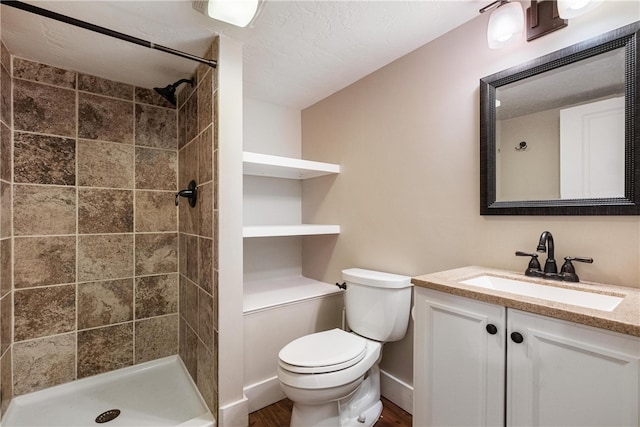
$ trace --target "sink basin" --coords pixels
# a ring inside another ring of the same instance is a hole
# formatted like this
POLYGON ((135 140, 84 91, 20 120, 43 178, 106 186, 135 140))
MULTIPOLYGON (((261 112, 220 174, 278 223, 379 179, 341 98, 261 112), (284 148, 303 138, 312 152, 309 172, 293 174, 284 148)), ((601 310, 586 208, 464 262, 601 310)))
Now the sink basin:
POLYGON ((459 282, 467 285, 507 292, 518 295, 542 299, 577 306, 605 311, 613 311, 623 299, 622 297, 556 287, 487 275, 483 275, 459 282))

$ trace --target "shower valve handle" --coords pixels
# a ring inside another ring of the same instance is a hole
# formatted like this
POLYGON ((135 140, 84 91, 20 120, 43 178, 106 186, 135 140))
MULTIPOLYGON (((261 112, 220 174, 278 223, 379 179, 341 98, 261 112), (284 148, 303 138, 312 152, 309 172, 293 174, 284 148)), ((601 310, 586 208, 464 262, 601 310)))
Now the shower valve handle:
POLYGON ((197 200, 197 184, 193 179, 189 184, 187 189, 184 189, 177 192, 175 196, 175 205, 178 206, 180 197, 184 197, 189 199, 189 204, 191 207, 195 207, 197 200))

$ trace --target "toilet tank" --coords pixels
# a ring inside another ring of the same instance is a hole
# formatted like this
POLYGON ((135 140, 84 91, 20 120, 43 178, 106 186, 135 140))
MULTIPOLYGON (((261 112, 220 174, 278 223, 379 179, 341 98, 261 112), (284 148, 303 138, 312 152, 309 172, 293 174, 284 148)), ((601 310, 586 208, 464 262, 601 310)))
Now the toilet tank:
POLYGON ((402 339, 406 333, 410 311, 411 297, 411 277, 375 271, 356 268, 342 270, 343 279, 346 283, 345 300, 345 308, 348 325, 351 330, 364 337, 383 342, 396 341, 402 339))

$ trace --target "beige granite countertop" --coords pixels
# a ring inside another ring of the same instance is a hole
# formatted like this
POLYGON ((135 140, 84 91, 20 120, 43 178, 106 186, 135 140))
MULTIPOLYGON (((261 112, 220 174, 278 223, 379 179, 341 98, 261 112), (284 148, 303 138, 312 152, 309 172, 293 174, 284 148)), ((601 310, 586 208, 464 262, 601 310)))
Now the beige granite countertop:
POLYGON ((640 289, 589 282, 572 283, 527 277, 523 274, 501 270, 475 266, 461 268, 419 276, 412 278, 412 282, 415 286, 427 288, 494 304, 608 330, 640 337, 640 289), (617 296, 624 298, 614 310, 610 312, 539 299, 505 292, 462 284, 461 281, 485 274, 500 277, 565 288, 617 296))

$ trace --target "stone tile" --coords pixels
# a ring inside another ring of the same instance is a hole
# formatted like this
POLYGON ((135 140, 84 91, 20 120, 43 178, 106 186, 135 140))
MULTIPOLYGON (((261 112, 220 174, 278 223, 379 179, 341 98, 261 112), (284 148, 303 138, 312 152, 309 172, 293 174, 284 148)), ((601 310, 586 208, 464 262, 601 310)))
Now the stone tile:
POLYGON ((135 279, 135 303, 136 319, 140 319, 177 313, 178 309, 178 296, 179 290, 177 273, 170 274, 140 277, 135 279))
POLYGON ((78 115, 78 138, 124 143, 129 144, 133 144, 133 102, 104 97, 80 92, 78 96, 79 100, 78 115))
POLYGON ((76 144, 74 139, 27 133, 14 132, 14 181, 18 183, 48 184, 59 185, 75 185, 76 176, 75 172, 76 152, 76 144))
POLYGON ((134 146, 125 144, 83 140, 79 140, 77 145, 78 171, 78 186, 84 186, 118 188, 132 189, 134 186, 134 146))
POLYGON ((135 189, 147 189, 176 191, 177 175, 177 156, 175 152, 171 151, 148 148, 136 147, 135 152, 135 189))
POLYGON ((213 351, 214 327, 213 297, 201 289, 200 288, 198 299, 198 335, 203 343, 206 345, 209 351, 213 351))
POLYGON ((120 190, 87 188, 78 190, 78 233, 83 234, 120 233, 133 232, 133 190, 120 190))
POLYGON ((133 320, 134 291, 133 290, 134 284, 133 279, 123 279, 119 280, 83 283, 78 284, 78 329, 82 329, 91 328, 126 322, 133 320))
POLYGON ((185 83, 180 86, 177 90, 176 99, 177 97, 177 105, 181 108, 193 94, 196 94, 196 87, 190 84, 185 83))
POLYGON ((198 264, 199 260, 198 255, 198 237, 184 234, 181 234, 179 242, 180 246, 179 250, 180 256, 179 265, 180 263, 180 272, 185 275, 188 279, 196 283, 198 282, 198 264))
POLYGON ((198 92, 194 91, 190 98, 186 101, 185 106, 185 112, 186 116, 185 118, 186 142, 188 143, 192 141, 199 133, 198 122, 198 92))
POLYGON ((7 125, 10 126, 12 122, 11 88, 12 79, 10 75, 8 70, 3 67, 0 67, 0 120, 7 125))
POLYGON ((14 291, 14 332, 16 341, 20 341, 67 332, 74 330, 76 317, 75 304, 76 285, 63 285, 58 286, 18 290, 14 291))
POLYGON ((178 111, 178 147, 179 149, 185 146, 187 142, 186 137, 186 109, 182 105, 178 111))
POLYGON ((213 215, 213 186, 212 182, 208 183, 198 187, 198 202, 197 207, 199 211, 198 216, 198 234, 202 236, 209 237, 213 237, 213 224, 214 220, 213 215))
POLYGON ((9 182, 11 181, 12 154, 11 137, 11 132, 9 128, 2 122, 0 125, 0 179, 9 182))
POLYGON ((196 331, 198 330, 198 287, 188 280, 186 280, 181 277, 180 284, 180 312, 189 326, 196 331))
POLYGON ((14 285, 16 289, 70 283, 75 282, 76 259, 76 236, 57 236, 55 237, 18 237, 14 239, 14 285))
POLYGON ((214 175, 213 172, 214 167, 213 162, 213 135, 212 126, 208 126, 205 130, 199 137, 198 142, 198 183, 205 183, 211 181, 214 175))
POLYGON ((0 405, 3 416, 6 412, 13 396, 12 371, 13 371, 12 352, 5 352, 0 359, 0 394, 1 398, 0 405))
POLYGON ((152 232, 173 231, 177 231, 177 209, 174 204, 175 198, 175 194, 173 191, 169 192, 159 191, 136 191, 135 204, 135 228, 136 232, 152 232))
POLYGON ((6 68, 8 70, 11 68, 10 59, 11 56, 10 53, 3 42, 0 39, 0 64, 6 68))
POLYGON ((86 330, 78 332, 78 364, 77 369, 79 378, 85 377, 133 365, 133 322, 122 324, 95 329, 86 330))
POLYGON ((12 290, 13 282, 12 253, 13 252, 11 239, 2 239, 0 242, 0 297, 2 297, 12 290))
MULTIPOLYGON (((190 181, 198 179, 198 155, 197 144, 192 142, 179 151, 179 189, 187 188, 190 181)), ((199 218, 200 208, 200 201, 198 201, 195 207, 191 207, 188 203, 181 201, 179 205, 179 231, 191 234, 199 234, 199 228, 200 222, 199 218)), ((197 192, 200 193, 200 188, 197 192)), ((201 194, 198 194, 199 199, 201 194)))
POLYGON ((75 334, 56 335, 31 341, 16 343, 13 348, 13 392, 14 396, 20 395, 75 380, 75 365, 76 345, 75 334))
POLYGON ((140 103, 157 106, 168 108, 175 110, 176 108, 173 104, 169 103, 166 99, 158 94, 155 90, 138 87, 135 88, 135 102, 140 103))
POLYGON ((198 91, 197 102, 198 128, 198 134, 206 128, 213 122, 213 93, 212 68, 203 78, 200 83, 197 90, 198 91))
POLYGON ((96 235, 78 236, 78 281, 93 281, 124 278, 133 276, 133 234, 96 235))
POLYGON ((14 131, 28 131, 62 136, 75 137, 76 133, 76 94, 74 90, 50 86, 34 82, 16 79, 14 83, 14 131))
POLYGON ((136 234, 135 251, 136 275, 144 275, 177 272, 177 268, 178 240, 177 233, 167 233, 163 234, 136 234))
POLYGON ((72 89, 76 89, 76 73, 71 71, 28 60, 22 58, 14 57, 13 66, 13 77, 37 82, 50 84, 56 86, 72 89))
POLYGON ((79 90, 101 95, 117 98, 129 101, 133 99, 133 86, 126 84, 90 75, 79 73, 78 76, 78 88, 79 90))
POLYGON ((211 352, 200 342, 198 343, 197 366, 197 377, 196 384, 205 402, 210 409, 214 411, 217 404, 217 393, 215 389, 216 387, 217 377, 215 376, 215 368, 216 358, 215 354, 211 352))
POLYGON ((12 186, 8 183, 0 180, 0 238, 10 237, 12 234, 12 186))
POLYGON ((213 294, 213 240, 211 239, 199 237, 198 242, 199 246, 198 255, 198 278, 197 282, 200 287, 210 294, 213 294))
POLYGON ((199 176, 199 150, 198 141, 193 141, 180 150, 178 158, 179 166, 178 184, 180 189, 187 188, 190 181, 195 180, 198 185, 199 176))
POLYGON ((143 320, 135 322, 135 363, 141 363, 160 358, 173 355, 178 353, 178 349, 179 315, 172 315, 143 320))
POLYGON ((178 310, 181 317, 186 317, 186 285, 187 279, 183 274, 179 274, 179 299, 178 310))
POLYGON ((197 376, 197 356, 198 338, 194 331, 186 323, 182 317, 180 320, 180 347, 179 345, 180 356, 192 379, 196 382, 197 376))
POLYGON ((1 316, 0 325, 0 354, 4 354, 9 348, 12 343, 13 337, 12 323, 13 319, 13 301, 12 294, 6 294, 0 301, 0 312, 1 316))
POLYGON ((14 217, 14 235, 76 234, 76 190, 72 187, 67 188, 61 187, 22 185, 14 185, 13 209, 14 217))
POLYGON ((176 125, 177 119, 177 115, 175 110, 140 104, 136 104, 135 109, 135 144, 138 146, 143 146, 176 150, 177 148, 177 130, 176 125))

